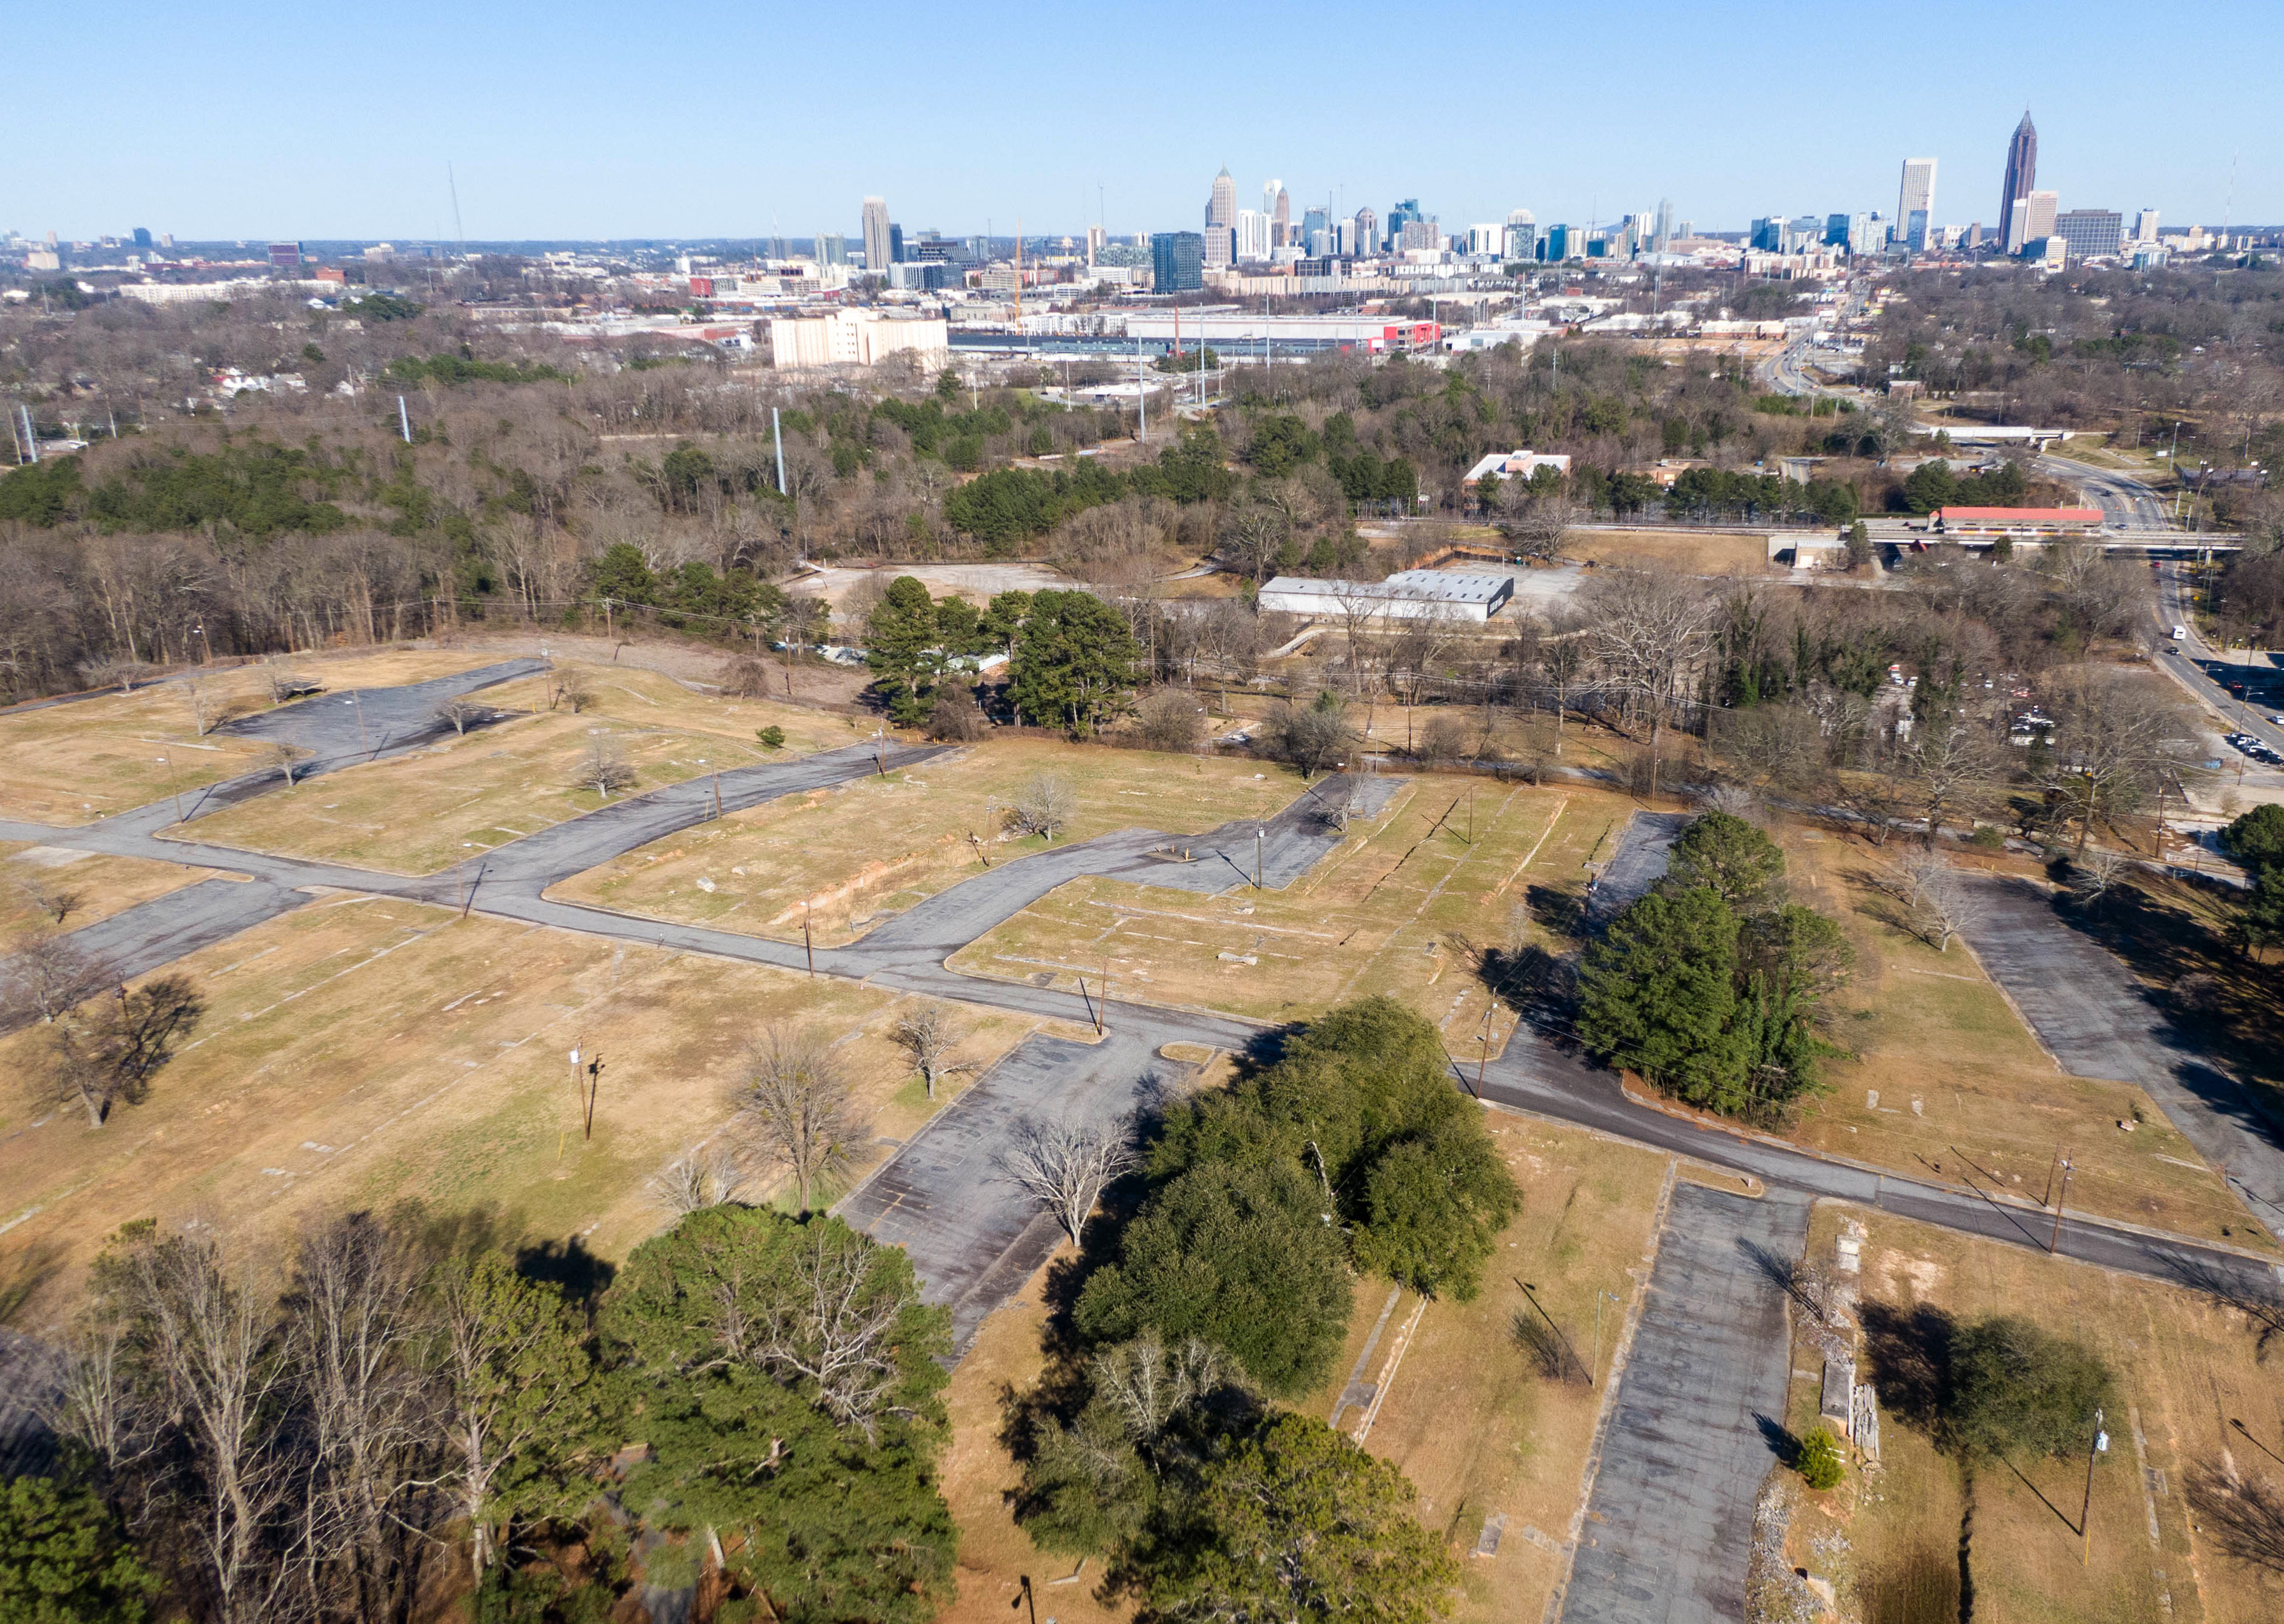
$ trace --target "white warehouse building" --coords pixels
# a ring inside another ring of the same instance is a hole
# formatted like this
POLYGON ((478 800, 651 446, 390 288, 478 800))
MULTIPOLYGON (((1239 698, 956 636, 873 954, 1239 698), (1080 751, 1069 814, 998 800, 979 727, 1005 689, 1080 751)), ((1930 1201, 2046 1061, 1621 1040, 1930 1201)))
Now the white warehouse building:
POLYGON ((1286 576, 1276 576, 1261 588, 1257 602, 1261 610, 1312 616, 1364 615, 1377 619, 1444 619, 1486 623, 1514 597, 1514 576, 1454 573, 1434 570, 1408 570, 1373 582, 1286 576))

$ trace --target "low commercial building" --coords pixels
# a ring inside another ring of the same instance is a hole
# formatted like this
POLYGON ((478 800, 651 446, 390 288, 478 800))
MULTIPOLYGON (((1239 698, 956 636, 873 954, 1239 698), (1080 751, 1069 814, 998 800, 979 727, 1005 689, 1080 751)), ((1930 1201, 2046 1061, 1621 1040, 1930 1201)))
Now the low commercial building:
POLYGON ((944 318, 852 308, 810 316, 773 317, 763 324, 767 363, 777 368, 810 368, 841 365, 875 365, 896 355, 911 353, 930 370, 942 367, 949 359, 949 328, 944 318))
POLYGON ((1540 468, 1552 468, 1559 474, 1568 476, 1572 457, 1562 454, 1541 454, 1527 449, 1518 449, 1509 453, 1487 455, 1474 466, 1462 480, 1462 488, 1473 488, 1486 478, 1518 479, 1528 481, 1540 468))
MULTIPOLYGON (((1226 307, 1214 311, 1183 310, 1178 316, 1180 340, 1185 347, 1199 342, 1240 355, 1266 344, 1280 354, 1309 350, 1351 348, 1373 352, 1433 349, 1443 332, 1437 322, 1393 319, 1384 315, 1265 315, 1259 311, 1230 310, 1226 307)), ((1177 316, 1172 310, 1154 310, 1130 312, 1124 325, 1127 338, 1146 344, 1170 344, 1176 337, 1177 316)))
POLYGON ((2037 537, 2088 533, 2100 529, 2104 515, 2100 508, 2044 509, 1974 506, 1951 506, 1936 510, 1931 517, 1931 528, 1938 534, 1963 537, 1983 536, 2037 537))
POLYGON ((1513 575, 1463 574, 1434 570, 1409 570, 1372 582, 1278 575, 1262 587, 1257 602, 1261 610, 1312 616, 1363 616, 1374 619, 1445 619, 1482 623, 1495 614, 1513 597, 1514 583, 1513 575))

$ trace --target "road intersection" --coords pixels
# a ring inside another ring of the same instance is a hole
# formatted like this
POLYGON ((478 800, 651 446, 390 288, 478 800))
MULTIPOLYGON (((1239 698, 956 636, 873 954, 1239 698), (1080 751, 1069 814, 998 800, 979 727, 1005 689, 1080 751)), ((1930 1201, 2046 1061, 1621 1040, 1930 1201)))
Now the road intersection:
MULTIPOLYGON (((182 863, 247 878, 193 886, 103 921, 87 944, 145 972, 325 890, 405 898, 595 935, 803 971, 810 962, 799 945, 556 901, 545 894, 553 884, 716 816, 716 784, 702 778, 633 797, 520 839, 436 875, 411 877, 225 847, 167 834, 170 808, 145 808, 74 829, 0 821, 0 838, 182 863)), ((815 972, 1091 1027, 1098 1009, 1091 1000, 1049 988, 962 974, 944 962, 960 949, 1066 881, 1091 874, 1215 892, 1249 884, 1258 833, 1264 882, 1279 886, 1299 877, 1343 838, 1326 808, 1353 804, 1369 816, 1384 780, 1322 779, 1265 824, 1245 821, 1196 838, 1133 829, 998 864, 880 924, 854 943, 816 952, 815 972), (1186 845, 1195 861, 1168 862, 1166 847, 1186 845)), ((1807 1153, 1772 1136, 1669 1113, 1629 1097, 1614 1077, 1524 1024, 1474 1077, 1454 1076, 1489 1104, 1560 1120, 1744 1174, 1802 1195, 1844 1199, 2013 1244, 2046 1247, 2053 1217, 2032 1206, 1807 1153)), ((886 1191, 967 1129, 962 1113, 1125 1114, 1146 1104, 1162 1068, 1152 1058, 1173 1042, 1242 1052, 1274 1045, 1275 1029, 1224 1014, 1113 1000, 1102 1013, 1113 1042, 1080 1065, 1042 1065, 1021 1050, 1007 1078, 970 1089, 873 1179, 886 1191)), ((960 1156, 960 1199, 930 1204, 940 1300, 966 1300, 966 1332, 992 1304, 972 1288, 986 1277, 1001 1281, 1040 1241, 1017 1193, 991 1181, 974 1155, 960 1156)), ((2170 1278, 2201 1270, 2264 1292, 2276 1287, 2272 1266, 2231 1249, 2072 1215, 2061 1222, 2058 1251, 2087 1261, 2170 1278)), ((724 812, 925 761, 944 747, 864 745, 723 772, 717 789, 724 812)), ((290 720, 321 760, 354 756, 352 709, 331 695, 325 709, 290 720)), ((911 1207, 859 1190, 848 1205, 915 1245, 911 1207)))

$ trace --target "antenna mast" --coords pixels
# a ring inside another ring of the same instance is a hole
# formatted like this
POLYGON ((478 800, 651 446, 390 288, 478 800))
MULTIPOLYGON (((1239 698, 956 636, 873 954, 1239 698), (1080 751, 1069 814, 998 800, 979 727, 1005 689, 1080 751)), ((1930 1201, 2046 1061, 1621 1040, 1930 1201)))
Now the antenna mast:
POLYGON ((464 256, 465 246, 465 233, 457 193, 457 184, 452 164, 448 160, 448 179, 455 216, 456 238, 464 256))

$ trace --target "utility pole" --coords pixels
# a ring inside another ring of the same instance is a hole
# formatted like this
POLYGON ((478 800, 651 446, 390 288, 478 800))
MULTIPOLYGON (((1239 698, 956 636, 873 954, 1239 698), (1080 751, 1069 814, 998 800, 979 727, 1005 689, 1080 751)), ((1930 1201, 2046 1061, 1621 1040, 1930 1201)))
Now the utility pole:
POLYGON ((2059 1237, 2073 1165, 2066 1156, 2061 1161, 2062 1177, 2061 1187, 2054 1204, 2054 1220, 2050 1245, 2050 1255, 2058 1253, 2059 1237))
POLYGON ((814 962, 812 931, 811 927, 812 899, 804 898, 803 937, 809 975, 813 978, 816 974, 814 962))
POLYGON ((2089 1452, 2087 1475, 2081 1515, 2081 1533, 2083 1543, 2082 1567, 2090 1569, 2091 1550, 2090 1503, 2096 1457, 2108 1451, 2108 1439, 2103 1428, 2104 1413, 2098 1406, 2094 1419, 2094 1434, 2089 1452))
POLYGON ((359 729, 361 752, 370 753, 369 741, 366 728, 362 715, 361 699, 358 691, 352 689, 350 696, 359 729))
POLYGON ((786 495, 786 481, 778 407, 771 406, 772 433, 774 441, 778 489, 781 497, 786 495))
POLYGON ((1256 822, 1256 863, 1254 886, 1256 892, 1263 890, 1263 850, 1265 830, 1263 825, 1256 822))

